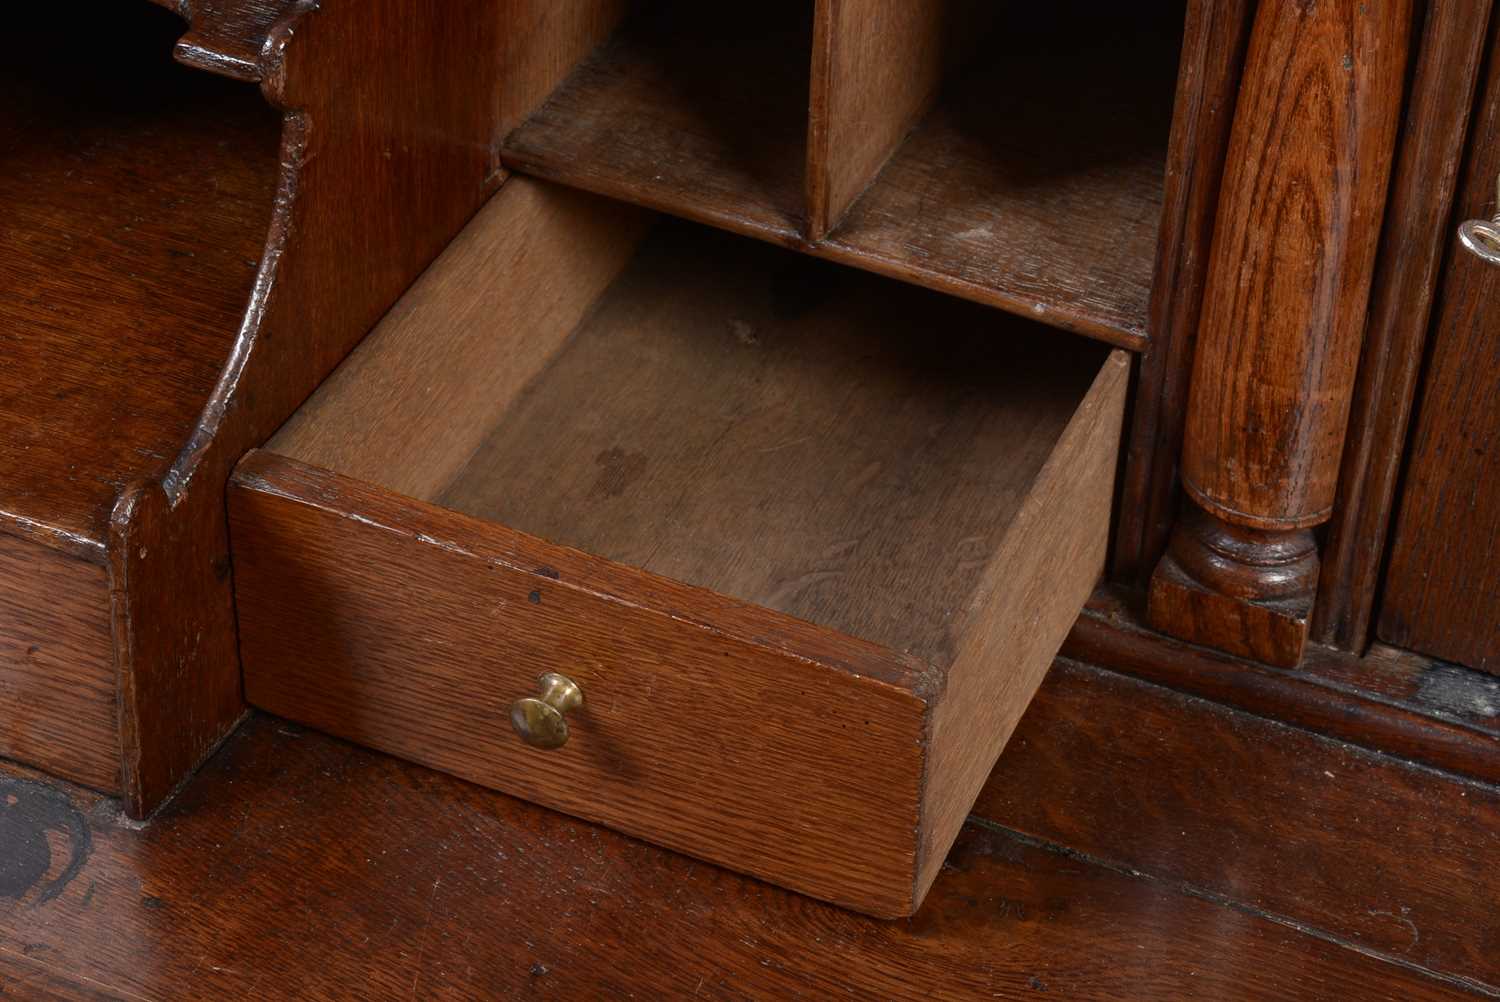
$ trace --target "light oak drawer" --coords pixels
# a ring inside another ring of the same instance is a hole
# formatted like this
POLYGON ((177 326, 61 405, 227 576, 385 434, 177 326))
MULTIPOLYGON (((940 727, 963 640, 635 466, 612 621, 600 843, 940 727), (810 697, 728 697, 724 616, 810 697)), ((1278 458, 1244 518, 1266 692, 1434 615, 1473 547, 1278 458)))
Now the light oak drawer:
POLYGON ((1102 569, 1128 366, 1125 355, 974 304, 525 179, 512 179, 270 445, 241 462, 229 498, 246 694, 268 711, 843 905, 886 917, 918 907, 971 803, 1102 569), (513 734, 508 711, 547 671, 568 675, 584 692, 563 748, 540 751, 513 734))

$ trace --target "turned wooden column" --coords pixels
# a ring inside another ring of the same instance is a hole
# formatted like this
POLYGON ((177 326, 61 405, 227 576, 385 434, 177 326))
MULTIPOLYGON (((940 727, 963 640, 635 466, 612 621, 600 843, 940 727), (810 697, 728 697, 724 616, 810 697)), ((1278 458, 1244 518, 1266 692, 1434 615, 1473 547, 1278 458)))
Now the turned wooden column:
POLYGON ((1300 662, 1319 571, 1315 529, 1331 515, 1401 99, 1411 17, 1411 0, 1261 0, 1254 25, 1224 175, 1194 360, 1181 468, 1185 498, 1167 550, 1152 576, 1148 614, 1153 627, 1181 638, 1283 666, 1300 662))

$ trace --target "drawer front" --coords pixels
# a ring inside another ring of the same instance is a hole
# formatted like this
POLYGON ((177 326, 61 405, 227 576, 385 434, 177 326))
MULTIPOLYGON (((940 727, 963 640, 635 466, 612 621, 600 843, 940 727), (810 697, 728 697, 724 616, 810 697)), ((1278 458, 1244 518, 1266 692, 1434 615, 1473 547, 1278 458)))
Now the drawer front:
POLYGON ((1126 371, 1123 355, 1106 366, 998 553, 985 621, 947 674, 866 641, 545 541, 267 452, 251 453, 238 469, 229 494, 237 599, 248 700, 270 712, 833 902, 881 916, 909 915, 921 901, 969 807, 1102 568, 1126 371), (570 738, 560 750, 542 751, 518 740, 507 717, 513 700, 533 695, 544 672, 560 672, 581 686, 585 705, 569 714, 570 738))
POLYGON ((120 748, 117 727, 117 690, 111 642, 110 599, 106 569, 26 540, 0 533, 0 754, 105 792, 117 792, 120 784, 120 748))
POLYGON ((920 668, 853 638, 830 638, 806 624, 683 586, 261 452, 243 462, 231 494, 236 584, 248 698, 253 704, 315 727, 546 805, 835 900, 896 915, 911 897, 928 703, 920 668), (524 744, 511 730, 511 702, 536 693, 539 674, 561 672, 582 687, 585 705, 571 714, 569 741, 547 752, 524 744))

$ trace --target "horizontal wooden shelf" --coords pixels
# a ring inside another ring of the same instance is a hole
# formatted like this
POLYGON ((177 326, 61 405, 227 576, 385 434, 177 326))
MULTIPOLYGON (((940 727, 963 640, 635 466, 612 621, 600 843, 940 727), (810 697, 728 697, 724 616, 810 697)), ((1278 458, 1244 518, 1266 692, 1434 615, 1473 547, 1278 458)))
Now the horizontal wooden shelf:
POLYGON ((675 2, 646 5, 575 69, 549 99, 507 139, 502 156, 510 166, 594 192, 767 239, 795 241, 801 218, 812 15, 807 0, 779 0, 722 11, 717 5, 675 2))
POLYGON ((819 251, 840 260, 1018 313, 1122 346, 1139 348, 1145 342, 1182 20, 1181 10, 1165 3, 1166 16, 1136 8, 1111 13, 1092 8, 1082 14, 1061 4, 1029 12, 1025 6, 1008 8, 975 64, 946 87, 936 107, 904 142, 819 251))
POLYGON ((781 4, 728 14, 673 3, 636 14, 582 61, 506 139, 501 155, 514 169, 789 246, 1030 317, 1049 325, 1138 350, 1145 346, 1183 14, 1181 4, 1118 12, 1009 8, 997 13, 952 0, 948 12, 935 0, 931 17, 885 12, 889 26, 827 15, 822 42, 836 53, 808 66, 811 4, 781 4), (935 94, 946 61, 955 62, 933 110, 921 117, 928 92, 882 69, 886 61, 912 59, 935 94), (893 151, 882 170, 880 141, 844 153, 864 129, 885 129, 893 151), (994 25, 988 41, 977 46, 953 25, 994 25), (863 97, 867 79, 904 104, 884 112, 880 91, 863 97), (914 26, 928 32, 907 51, 900 33, 914 26), (807 135, 810 106, 818 142, 810 159, 807 135), (919 116, 909 137, 900 132, 909 115, 919 116), (819 217, 810 223, 805 187, 819 217))
POLYGON ((253 88, 174 65, 171 50, 184 25, 175 15, 145 4, 108 4, 60 27, 57 12, 24 11, 10 21, 6 58, 0 68, 0 134, 7 160, 0 174, 0 352, 0 473, 0 527, 101 558, 112 504, 124 485, 165 470, 184 444, 225 363, 246 307, 270 221, 279 166, 280 117, 253 88))

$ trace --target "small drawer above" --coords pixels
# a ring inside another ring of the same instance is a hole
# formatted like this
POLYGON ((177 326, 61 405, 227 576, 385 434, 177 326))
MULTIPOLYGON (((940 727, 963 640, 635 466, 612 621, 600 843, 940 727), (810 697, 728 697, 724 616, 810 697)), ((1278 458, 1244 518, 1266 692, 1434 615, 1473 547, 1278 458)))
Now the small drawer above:
POLYGON ((975 304, 528 179, 513 178, 272 442, 240 463, 229 497, 245 688, 252 703, 274 713, 824 899, 886 917, 918 907, 973 801, 1103 567, 1128 366, 1125 355, 975 304), (546 672, 571 679, 584 698, 566 713, 566 743, 546 751, 518 738, 511 719, 515 701, 536 695, 546 672))

